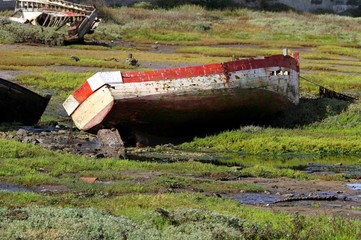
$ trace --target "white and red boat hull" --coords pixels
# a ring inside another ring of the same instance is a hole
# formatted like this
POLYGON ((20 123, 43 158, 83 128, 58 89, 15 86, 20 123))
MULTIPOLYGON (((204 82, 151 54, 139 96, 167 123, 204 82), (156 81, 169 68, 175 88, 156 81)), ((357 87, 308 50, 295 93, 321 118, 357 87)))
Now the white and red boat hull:
POLYGON ((220 130, 225 127, 238 127, 243 123, 253 123, 265 121, 292 106, 298 104, 299 98, 299 86, 298 82, 299 68, 298 60, 288 55, 276 55, 259 59, 247 59, 215 64, 141 72, 120 72, 98 73, 90 78, 63 103, 67 112, 72 118, 75 124, 80 130, 97 132, 97 129, 114 127, 118 128, 120 132, 139 131, 162 136, 172 136, 185 135, 206 130, 220 130))

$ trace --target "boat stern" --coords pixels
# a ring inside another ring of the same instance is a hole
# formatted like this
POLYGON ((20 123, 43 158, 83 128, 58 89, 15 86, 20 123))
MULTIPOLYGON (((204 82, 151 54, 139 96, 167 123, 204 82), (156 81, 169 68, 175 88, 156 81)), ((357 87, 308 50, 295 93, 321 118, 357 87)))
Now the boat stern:
POLYGON ((120 70, 114 72, 99 72, 90 77, 86 82, 64 101, 63 106, 67 113, 73 120, 76 126, 81 130, 87 130, 99 123, 98 119, 102 119, 103 111, 107 113, 109 109, 112 105, 113 100, 114 100, 109 89, 109 86, 117 84, 121 84, 123 82, 120 70))
POLYGON ((114 99, 108 86, 104 85, 87 98, 84 102, 78 106, 76 110, 70 115, 73 121, 78 129, 86 131, 100 124, 107 115, 112 108, 114 104, 114 99))

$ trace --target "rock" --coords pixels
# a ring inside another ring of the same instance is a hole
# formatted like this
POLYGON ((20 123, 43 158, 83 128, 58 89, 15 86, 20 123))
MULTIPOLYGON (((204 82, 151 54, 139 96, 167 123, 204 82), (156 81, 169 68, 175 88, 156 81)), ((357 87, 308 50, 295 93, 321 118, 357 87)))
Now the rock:
POLYGON ((123 147, 124 145, 124 144, 119 133, 117 129, 102 129, 98 131, 97 136, 98 139, 101 145, 101 146, 118 147, 123 147))
POLYGON ((21 141, 24 143, 39 144, 39 141, 32 136, 28 136, 26 137, 21 141))
POLYGON ((17 136, 22 136, 23 137, 28 135, 28 131, 24 129, 19 129, 16 133, 17 136))
POLYGON ((156 50, 159 48, 159 43, 157 42, 155 42, 151 47, 156 50))

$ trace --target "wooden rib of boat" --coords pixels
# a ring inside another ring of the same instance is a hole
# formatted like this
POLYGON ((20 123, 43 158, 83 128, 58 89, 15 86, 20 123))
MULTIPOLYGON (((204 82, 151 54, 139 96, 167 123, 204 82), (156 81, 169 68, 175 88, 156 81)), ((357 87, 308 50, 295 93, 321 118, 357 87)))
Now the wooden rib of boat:
POLYGON ((68 25, 68 36, 66 40, 69 41, 79 40, 83 39, 84 35, 89 33, 93 33, 100 21, 97 17, 97 11, 95 7, 86 5, 78 4, 62 0, 16 0, 15 12, 10 19, 17 22, 24 23, 28 23, 39 26, 46 27, 56 27, 57 30, 66 25, 68 25))
POLYGON ((182 136, 210 131, 217 131, 232 127, 238 127, 242 124, 249 124, 263 122, 286 110, 290 107, 299 104, 299 70, 298 53, 292 56, 285 53, 257 59, 249 59, 196 66, 139 72, 99 72, 92 76, 62 104, 73 120, 76 126, 81 130, 93 132, 103 128, 117 128, 122 136, 132 133, 141 132, 158 136, 182 136))
POLYGON ((44 111, 51 97, 50 95, 44 97, 32 91, 14 83, 1 78, 0 79, 0 123, 20 123, 26 125, 34 125, 38 122, 44 111))

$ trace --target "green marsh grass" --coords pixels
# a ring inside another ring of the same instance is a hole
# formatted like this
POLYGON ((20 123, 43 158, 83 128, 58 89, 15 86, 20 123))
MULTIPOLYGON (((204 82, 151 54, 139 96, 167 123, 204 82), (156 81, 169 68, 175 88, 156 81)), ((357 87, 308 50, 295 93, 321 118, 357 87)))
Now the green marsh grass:
POLYGON ((353 238, 357 238, 360 230, 359 223, 341 218, 320 216, 314 217, 307 217, 301 216, 296 222, 297 215, 291 215, 284 213, 276 213, 272 211, 263 209, 252 209, 245 207, 230 199, 208 198, 198 194, 164 194, 159 196, 143 195, 128 195, 115 198, 103 205, 108 211, 113 211, 117 214, 130 217, 134 219, 140 220, 144 218, 144 211, 150 214, 153 209, 161 208, 169 210, 184 209, 190 208, 195 209, 202 209, 208 211, 212 211, 227 215, 236 216, 258 226, 258 231, 253 232, 255 238, 262 236, 266 238, 273 236, 277 238, 293 239, 307 236, 312 239, 317 239, 320 233, 324 238, 333 238, 336 234, 342 239, 353 238), (299 224, 303 224, 302 231, 294 230, 299 224), (291 236, 292 233, 296 235, 291 236))
POLYGON ((207 45, 225 43, 246 43, 267 46, 287 47, 320 46, 326 44, 347 44, 356 45, 360 43, 360 25, 358 19, 329 15, 317 15, 288 12, 279 13, 254 11, 245 9, 238 9, 231 11, 207 10, 201 7, 186 5, 167 10, 161 9, 121 8, 107 10, 107 15, 111 20, 99 26, 96 33, 90 37, 109 41, 121 39, 130 41, 143 42, 159 41, 166 43, 177 43, 183 45, 207 45))
POLYGON ((319 89, 317 85, 320 85, 335 91, 343 91, 341 90, 354 91, 360 89, 361 85, 361 76, 357 75, 347 74, 336 72, 332 72, 318 71, 318 72, 302 74, 300 81, 300 90, 304 92, 317 93, 314 91, 319 89), (310 84, 307 80, 312 82, 318 84, 316 85, 310 84))
POLYGON ((217 47, 197 46, 193 47, 185 47, 177 49, 176 52, 181 53, 201 54, 207 56, 225 57, 229 57, 231 58, 233 56, 242 58, 260 56, 266 56, 270 55, 281 54, 281 53, 280 49, 260 49, 241 47, 243 48, 229 47, 225 47, 221 48, 217 47))
POLYGON ((118 53, 110 52, 106 50, 100 53, 95 50, 61 50, 61 48, 53 49, 50 50, 43 47, 37 47, 30 50, 1 50, 4 57, 0 61, 0 66, 15 66, 30 67, 39 66, 71 66, 88 67, 105 68, 126 69, 130 69, 131 67, 125 63, 126 56, 126 52, 118 53), (120 57, 119 62, 107 60, 113 58, 115 59, 120 57), (72 57, 75 56, 81 60, 75 61, 72 57), (93 51, 94 55, 91 55, 93 51))
POLYGON ((333 54, 340 56, 352 57, 357 59, 361 59, 361 48, 357 47, 349 47, 337 46, 333 46, 323 45, 325 46, 320 46, 316 47, 316 50, 322 53, 333 54))
POLYGON ((138 50, 134 51, 122 50, 114 50, 110 48, 106 48, 102 50, 87 49, 67 47, 49 48, 38 46, 20 46, 15 49, 2 49, 1 51, 3 56, 0 60, 0 67, 5 69, 28 70, 32 70, 36 67, 38 67, 40 71, 51 72, 53 67, 57 72, 56 67, 62 66, 85 67, 89 67, 88 71, 96 71, 91 68, 95 68, 97 72, 102 68, 109 71, 121 70, 122 71, 131 71, 135 68, 124 63, 129 53, 133 53, 133 57, 142 61, 157 62, 163 62, 175 66, 179 63, 189 62, 192 63, 209 63, 222 61, 226 61, 226 58, 212 57, 207 57, 196 54, 184 54, 168 53, 170 54, 143 52, 138 50), (81 61, 76 61, 71 57, 74 56, 78 57, 81 61), (118 61, 112 61, 112 59, 116 59, 118 61))
POLYGON ((217 135, 203 138, 197 138, 193 141, 188 143, 183 143, 181 146, 185 149, 210 150, 217 151, 227 151, 240 152, 248 154, 268 154, 275 155, 288 153, 309 154, 317 154, 321 155, 334 154, 344 154, 349 155, 361 153, 361 148, 359 130, 358 128, 352 133, 347 133, 340 131, 330 133, 325 130, 323 131, 316 131, 312 129, 306 130, 296 129, 292 130, 272 128, 268 128, 263 131, 255 134, 253 133, 246 133, 239 130, 223 132, 217 135))

